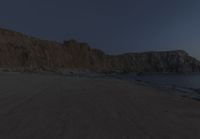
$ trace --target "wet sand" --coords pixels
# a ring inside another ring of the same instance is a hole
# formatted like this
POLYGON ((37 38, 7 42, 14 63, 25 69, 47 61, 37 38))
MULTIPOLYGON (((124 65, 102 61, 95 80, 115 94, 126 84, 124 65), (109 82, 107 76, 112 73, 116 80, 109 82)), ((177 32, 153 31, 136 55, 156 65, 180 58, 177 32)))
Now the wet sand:
POLYGON ((0 73, 0 139, 200 139, 200 102, 186 98, 170 95, 162 90, 146 86, 139 85, 125 81, 115 79, 72 77, 52 75, 26 74, 18 73, 0 73))

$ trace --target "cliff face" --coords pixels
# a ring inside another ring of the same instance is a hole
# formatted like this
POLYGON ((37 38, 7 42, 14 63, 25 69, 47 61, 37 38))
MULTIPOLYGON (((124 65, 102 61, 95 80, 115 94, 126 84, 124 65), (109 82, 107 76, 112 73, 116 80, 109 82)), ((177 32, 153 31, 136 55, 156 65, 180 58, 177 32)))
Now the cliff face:
POLYGON ((200 72, 200 62, 187 54, 186 52, 178 50, 178 51, 157 52, 135 53, 131 53, 113 56, 111 55, 106 55, 103 51, 96 49, 90 48, 88 44, 84 43, 80 43, 74 40, 66 41, 64 43, 60 43, 49 41, 42 40, 32 37, 27 36, 20 33, 4 29, 0 29, 0 68, 21 69, 29 69, 33 70, 40 69, 44 70, 55 69, 87 69, 101 72, 103 71, 110 72, 108 71, 129 72, 200 72))
POLYGON ((47 41, 42 40, 24 35, 20 33, 15 32, 3 29, 0 29, 0 67, 7 68, 16 68, 39 69, 44 69, 42 70, 51 69, 63 69, 67 68, 74 69, 89 69, 94 70, 105 67, 106 55, 100 50, 96 49, 92 49, 85 43, 80 43, 74 40, 66 41, 63 44, 55 42, 47 41))
POLYGON ((124 55, 115 56, 111 58, 113 62, 113 67, 116 68, 120 68, 120 70, 127 72, 175 72, 181 73, 184 72, 199 72, 200 70, 200 62, 194 58, 188 55, 185 51, 179 50, 175 51, 157 52, 135 53, 123 54, 124 55), (120 67, 119 65, 118 63, 120 63, 120 67))

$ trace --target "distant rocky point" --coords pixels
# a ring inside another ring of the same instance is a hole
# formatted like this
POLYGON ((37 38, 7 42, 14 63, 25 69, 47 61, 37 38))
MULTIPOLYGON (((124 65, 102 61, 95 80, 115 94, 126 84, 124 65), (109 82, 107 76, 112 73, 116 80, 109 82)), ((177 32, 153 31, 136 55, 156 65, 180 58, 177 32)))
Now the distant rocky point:
POLYGON ((109 73, 128 73, 133 72, 140 73, 153 72, 159 73, 168 72, 179 73, 183 73, 200 72, 200 62, 194 58, 184 51, 180 50, 173 51, 157 52, 131 53, 124 54, 118 55, 109 55, 98 49, 91 48, 87 43, 81 43, 75 40, 63 41, 65 42, 61 43, 51 41, 43 40, 25 35, 21 33, 0 28, 0 68, 6 69, 17 70, 27 70, 34 71, 38 70, 49 71, 47 70, 53 71, 70 69, 71 70, 86 70, 98 72, 109 73))

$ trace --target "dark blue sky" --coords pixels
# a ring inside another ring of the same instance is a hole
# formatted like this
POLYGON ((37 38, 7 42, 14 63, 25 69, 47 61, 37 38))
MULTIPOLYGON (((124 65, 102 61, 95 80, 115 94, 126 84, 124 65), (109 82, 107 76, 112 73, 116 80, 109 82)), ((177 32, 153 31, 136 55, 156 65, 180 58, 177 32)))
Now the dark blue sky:
POLYGON ((93 47, 99 48, 109 53, 117 54, 126 52, 162 50, 183 49, 187 51, 195 57, 200 58, 200 0, 0 0, 0 26, 11 29, 44 39, 48 39, 52 40, 61 41, 72 38, 76 38, 82 41, 86 41, 93 47))

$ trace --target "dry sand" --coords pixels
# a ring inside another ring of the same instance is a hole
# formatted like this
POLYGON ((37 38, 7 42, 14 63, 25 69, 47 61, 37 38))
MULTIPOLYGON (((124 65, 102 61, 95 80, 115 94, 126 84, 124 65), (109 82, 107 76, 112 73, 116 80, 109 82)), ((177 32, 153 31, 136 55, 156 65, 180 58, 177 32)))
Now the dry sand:
POLYGON ((9 73, 0 73, 0 139, 200 139, 200 102, 186 98, 170 95, 158 89, 150 87, 134 84, 127 81, 123 81, 115 79, 68 77, 64 76, 9 73))

